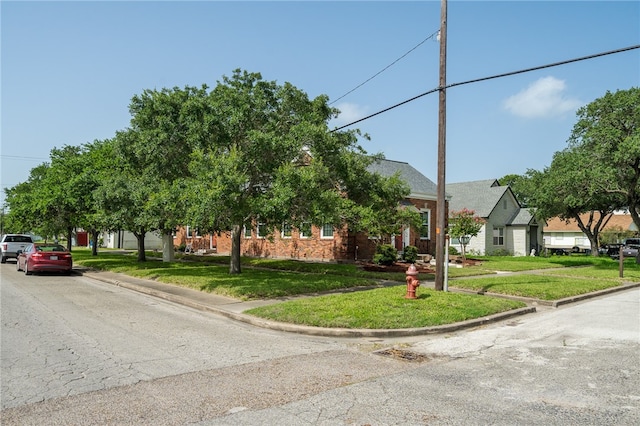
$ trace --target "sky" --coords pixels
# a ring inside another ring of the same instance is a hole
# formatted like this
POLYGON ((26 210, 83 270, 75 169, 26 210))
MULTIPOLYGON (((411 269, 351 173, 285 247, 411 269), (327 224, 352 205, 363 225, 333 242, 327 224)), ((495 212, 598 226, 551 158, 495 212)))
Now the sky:
MULTIPOLYGON (((131 98, 145 90, 216 84, 237 69, 260 73, 265 80, 292 84, 312 98, 324 94, 342 113, 329 124, 333 127, 343 126, 396 105, 403 104, 348 127, 370 135, 360 143, 368 153, 383 153, 387 159, 406 162, 437 183, 439 99, 436 89, 439 85, 441 1, 68 1, 4 1, 0 2, 1 35, 1 192, 27 180, 31 169, 48 160, 51 149, 67 145, 76 146, 110 138, 130 125, 129 105, 131 98)), ((446 92, 446 166, 443 171, 447 183, 501 178, 509 174, 523 175, 530 169, 541 170, 550 165, 554 153, 567 147, 578 109, 610 92, 640 86, 640 48, 622 52, 468 84, 458 84, 640 45, 640 1, 447 1, 446 62, 446 92)))

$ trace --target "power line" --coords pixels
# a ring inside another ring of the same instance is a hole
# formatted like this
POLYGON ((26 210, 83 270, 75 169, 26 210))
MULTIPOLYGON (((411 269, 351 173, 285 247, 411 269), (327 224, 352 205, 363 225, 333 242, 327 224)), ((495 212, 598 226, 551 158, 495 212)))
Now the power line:
POLYGON ((431 39, 439 33, 439 30, 437 30, 401 56, 378 72, 354 88, 344 94, 328 104, 331 105, 350 94, 370 81, 394 65, 413 51, 423 44, 428 40, 431 39))
POLYGON ((45 161, 48 160, 47 158, 33 157, 20 156, 4 155, 0 155, 0 158, 8 158, 20 160, 40 161, 45 160, 45 161))
POLYGON ((640 48, 640 45, 632 46, 611 51, 604 52, 582 57, 544 65, 525 69, 496 75, 452 84, 445 86, 447 88, 463 85, 482 81, 509 76, 538 70, 567 64, 608 55, 640 48))
POLYGON ((628 47, 590 55, 540 66, 504 73, 456 83, 449 84, 442 88, 438 87, 392 106, 355 121, 332 130, 330 132, 338 131, 393 109, 427 95, 444 89, 489 80, 534 71, 558 66, 604 56, 640 48, 640 44, 628 47))

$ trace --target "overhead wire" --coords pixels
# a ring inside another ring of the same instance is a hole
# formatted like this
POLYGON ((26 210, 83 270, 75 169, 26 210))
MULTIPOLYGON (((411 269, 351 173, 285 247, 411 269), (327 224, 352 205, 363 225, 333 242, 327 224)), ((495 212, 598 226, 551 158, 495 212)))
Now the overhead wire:
POLYGON ((330 133, 341 130, 345 128, 366 120, 415 100, 426 95, 453 87, 509 76, 558 66, 581 61, 623 52, 640 48, 640 44, 627 47, 567 60, 539 66, 509 72, 450 84, 443 87, 438 87, 396 104, 357 120, 331 130, 330 133))
POLYGON ((401 60, 420 46, 430 39, 439 34, 440 30, 437 30, 401 56, 385 67, 366 80, 344 94, 328 104, 331 105, 342 99, 353 92, 366 84, 382 73, 401 60))

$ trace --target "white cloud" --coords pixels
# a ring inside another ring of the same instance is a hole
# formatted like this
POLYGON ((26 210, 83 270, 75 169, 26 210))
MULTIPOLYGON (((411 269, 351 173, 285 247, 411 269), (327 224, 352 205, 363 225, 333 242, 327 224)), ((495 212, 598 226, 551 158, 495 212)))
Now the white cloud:
POLYGON ((514 95, 508 98, 504 102, 504 107, 514 115, 526 118, 541 118, 555 116, 574 111, 583 104, 579 100, 571 98, 565 94, 566 89, 566 85, 564 81, 553 77, 544 77, 532 83, 529 87, 514 95))
POLYGON ((339 116, 334 120, 334 124, 339 125, 349 124, 354 121, 362 118, 367 115, 365 107, 356 104, 350 103, 342 103, 335 106, 340 110, 339 116))

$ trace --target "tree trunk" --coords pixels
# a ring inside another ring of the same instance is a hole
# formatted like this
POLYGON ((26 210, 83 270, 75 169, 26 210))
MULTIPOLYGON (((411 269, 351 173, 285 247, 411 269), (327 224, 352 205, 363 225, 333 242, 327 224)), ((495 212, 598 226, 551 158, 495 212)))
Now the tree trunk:
POLYGON ((134 232, 134 234, 137 240, 138 245, 138 249, 137 260, 141 262, 142 262, 146 261, 145 244, 145 239, 146 231, 143 229, 141 229, 140 232, 134 232))
POLYGON ((93 229, 89 232, 91 233, 92 243, 92 256, 97 256, 98 252, 97 246, 98 244, 98 240, 99 234, 98 230, 94 229, 93 229))
POLYGON ((171 229, 167 231, 165 230, 162 235, 163 258, 163 262, 174 262, 174 251, 175 251, 173 243, 173 237, 171 229))
POLYGON ((72 249, 72 248, 73 228, 69 227, 68 229, 67 227, 67 236, 66 234, 67 240, 67 249, 70 253, 72 249))
POLYGON ((240 251, 241 237, 242 227, 238 225, 234 225, 232 229, 232 242, 230 262, 230 267, 229 274, 237 274, 241 273, 240 251))

